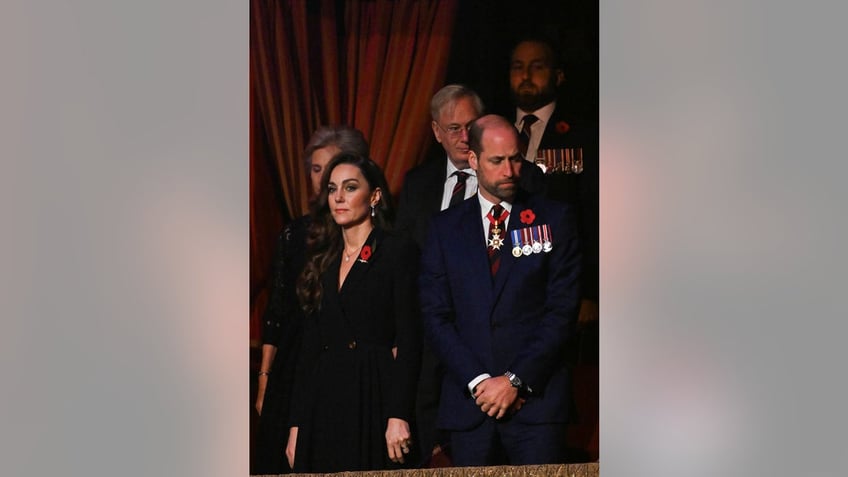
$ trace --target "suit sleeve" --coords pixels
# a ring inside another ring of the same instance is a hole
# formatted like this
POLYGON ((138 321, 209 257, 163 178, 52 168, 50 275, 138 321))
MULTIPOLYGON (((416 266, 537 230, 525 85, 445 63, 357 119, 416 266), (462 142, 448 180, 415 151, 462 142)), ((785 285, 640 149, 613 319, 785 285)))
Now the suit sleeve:
POLYGON ((426 337, 438 358, 447 366, 450 375, 459 384, 464 387, 476 377, 488 371, 459 336, 455 323, 454 303, 449 282, 443 245, 444 241, 439 232, 442 228, 449 229, 444 223, 439 221, 437 216, 433 222, 428 234, 428 239, 422 253, 421 270, 419 281, 422 317, 426 337))
POLYGON ((389 404, 389 416, 396 417, 410 421, 414 412, 414 403, 420 366, 421 346, 421 330, 417 291, 418 252, 411 240, 402 237, 397 255, 394 259, 392 284, 393 310, 396 334, 397 357, 392 364, 392 379, 393 387, 389 404))
POLYGON ((515 373, 535 391, 543 389, 553 370, 562 366, 564 348, 576 321, 581 292, 579 282, 581 270, 581 257, 576 230, 576 221, 571 208, 566 208, 566 213, 561 215, 559 220, 552 225, 552 234, 555 246, 550 254, 548 267, 543 315, 529 341, 508 368, 515 373))

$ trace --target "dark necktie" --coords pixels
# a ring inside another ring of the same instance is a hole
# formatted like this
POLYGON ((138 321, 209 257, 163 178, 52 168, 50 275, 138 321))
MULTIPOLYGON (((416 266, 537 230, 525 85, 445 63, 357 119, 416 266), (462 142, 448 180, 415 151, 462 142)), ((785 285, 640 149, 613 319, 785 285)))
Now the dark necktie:
POLYGON ((509 213, 499 204, 495 204, 492 208, 487 217, 489 220, 489 228, 487 244, 487 249, 489 258, 491 275, 494 277, 499 269, 500 259, 500 249, 503 244, 504 235, 504 227, 503 223, 509 213))
POLYGON ((457 181, 453 188, 451 198, 448 207, 451 207, 464 200, 465 196, 466 186, 466 181, 469 175, 468 173, 461 171, 456 171, 451 175, 455 175, 457 177, 457 181))
POLYGON ((531 161, 536 158, 528 158, 526 157, 531 137, 531 127, 538 119, 534 114, 529 114, 523 117, 522 129, 519 138, 519 143, 520 151, 525 158, 531 161))

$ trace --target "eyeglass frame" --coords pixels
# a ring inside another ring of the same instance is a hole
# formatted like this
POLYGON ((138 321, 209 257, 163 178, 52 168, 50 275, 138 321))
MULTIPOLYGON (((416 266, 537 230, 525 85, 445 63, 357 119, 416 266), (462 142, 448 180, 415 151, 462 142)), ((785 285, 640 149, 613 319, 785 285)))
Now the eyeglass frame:
POLYGON ((447 134, 452 137, 458 137, 462 134, 462 130, 465 130, 466 133, 470 132, 470 128, 473 121, 471 121, 464 126, 458 125, 452 125, 446 128, 442 126, 439 122, 434 120, 433 122, 443 131, 447 134))

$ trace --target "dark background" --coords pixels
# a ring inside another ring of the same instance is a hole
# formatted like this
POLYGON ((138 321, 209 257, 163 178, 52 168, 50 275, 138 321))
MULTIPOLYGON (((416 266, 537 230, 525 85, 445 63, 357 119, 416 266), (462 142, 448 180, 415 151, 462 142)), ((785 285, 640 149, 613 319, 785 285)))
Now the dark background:
POLYGON ((590 1, 564 1, 468 0, 460 2, 452 43, 450 59, 445 83, 463 83, 476 90, 483 100, 489 113, 508 114, 512 109, 509 97, 509 75, 508 71, 510 51, 517 39, 530 32, 542 33, 558 43, 565 79, 560 89, 559 106, 583 119, 598 122, 598 3, 590 1))

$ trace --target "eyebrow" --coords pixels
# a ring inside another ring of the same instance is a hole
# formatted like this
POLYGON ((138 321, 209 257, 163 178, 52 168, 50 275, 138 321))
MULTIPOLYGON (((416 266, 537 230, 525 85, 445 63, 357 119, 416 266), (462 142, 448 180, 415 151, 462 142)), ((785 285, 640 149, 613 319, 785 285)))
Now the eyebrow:
MULTIPOLYGON (((346 179, 341 182, 343 184, 351 182, 359 182, 359 180, 355 178, 348 178, 350 179, 346 179)), ((332 180, 328 182, 328 184, 332 184, 335 185, 335 184, 332 180)))

